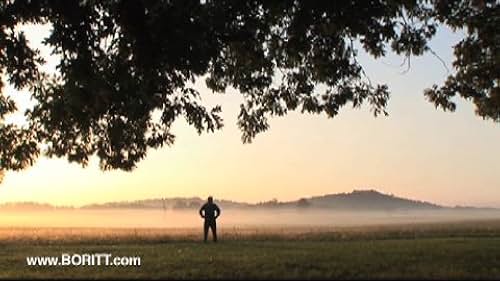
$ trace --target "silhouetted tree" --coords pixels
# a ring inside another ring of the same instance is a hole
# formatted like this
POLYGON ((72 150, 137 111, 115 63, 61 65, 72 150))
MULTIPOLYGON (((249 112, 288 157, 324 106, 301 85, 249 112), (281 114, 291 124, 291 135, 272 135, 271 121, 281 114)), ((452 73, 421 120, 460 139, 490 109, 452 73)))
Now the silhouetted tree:
POLYGON ((500 2, 494 1, 473 0, 469 1, 447 1, 441 0, 434 4, 436 20, 446 24, 456 30, 466 28, 467 36, 454 47, 455 59, 453 63, 456 72, 448 77, 443 86, 434 85, 431 89, 424 91, 427 98, 437 106, 446 110, 455 111, 456 105, 451 99, 457 95, 474 103, 476 113, 485 119, 500 120, 500 2))
POLYGON ((297 206, 300 207, 309 207, 311 204, 307 199, 303 198, 299 199, 297 202, 297 206))
POLYGON ((424 93, 435 105, 452 110, 456 108, 450 98, 457 95, 473 101, 480 116, 500 122, 499 61, 499 6, 496 0, 374 1, 338 1, 190 0, 150 1, 132 0, 8 0, 0 2, 0 72, 15 89, 28 89, 37 105, 25 113, 28 123, 25 127, 3 124, 5 115, 16 111, 16 104, 1 91, 0 101, 0 168, 20 169, 33 164, 40 152, 86 165, 91 155, 97 155, 102 169, 117 169, 131 170, 146 154, 147 149, 170 145, 175 141, 170 126, 181 115, 200 133, 222 128, 221 107, 207 108, 199 102, 200 93, 191 85, 198 78, 205 79, 207 87, 216 92, 223 92, 229 87, 235 87, 245 98, 238 117, 243 142, 249 142, 259 133, 268 129, 268 118, 296 110, 333 117, 347 104, 357 107, 367 102, 375 115, 384 114, 389 92, 386 84, 371 84, 357 58, 360 47, 375 58, 384 56, 389 48, 403 56, 420 55, 429 50, 427 43, 434 36, 438 25, 443 24, 465 31, 466 36, 455 48, 456 59, 454 65, 457 71, 449 77, 444 86, 435 86, 424 93), (53 27, 45 41, 60 58, 55 74, 44 73, 40 67, 44 60, 16 27, 27 23, 49 24, 53 27))

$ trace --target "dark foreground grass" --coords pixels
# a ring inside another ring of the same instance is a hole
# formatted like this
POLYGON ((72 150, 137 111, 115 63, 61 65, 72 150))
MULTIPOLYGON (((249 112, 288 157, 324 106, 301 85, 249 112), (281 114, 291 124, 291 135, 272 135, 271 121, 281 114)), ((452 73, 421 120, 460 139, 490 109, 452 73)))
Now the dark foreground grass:
MULTIPOLYGON (((449 226, 450 237, 446 237, 443 225, 436 225, 436 232, 429 228, 421 238, 414 235, 394 235, 396 227, 387 232, 385 237, 380 230, 372 232, 377 234, 370 237, 370 231, 365 230, 363 235, 356 235, 346 231, 342 237, 341 230, 329 232, 308 232, 298 236, 276 235, 243 235, 238 238, 230 236, 216 244, 210 243, 206 244, 179 236, 175 239, 154 239, 118 240, 114 243, 112 238, 73 241, 44 239, 28 240, 6 240, 1 244, 0 263, 0 278, 17 278, 46 279, 50 278, 107 279, 265 279, 488 279, 500 280, 500 233, 496 227, 485 227, 481 232, 473 231, 466 231, 467 227, 449 226), (26 256, 59 256, 63 253, 110 253, 116 256, 139 256, 143 259, 140 267, 105 267, 101 266, 79 267, 70 266, 62 267, 30 267, 26 265, 26 256), (461 235, 451 235, 457 232, 461 235)), ((415 231, 421 228, 415 227, 415 231)))

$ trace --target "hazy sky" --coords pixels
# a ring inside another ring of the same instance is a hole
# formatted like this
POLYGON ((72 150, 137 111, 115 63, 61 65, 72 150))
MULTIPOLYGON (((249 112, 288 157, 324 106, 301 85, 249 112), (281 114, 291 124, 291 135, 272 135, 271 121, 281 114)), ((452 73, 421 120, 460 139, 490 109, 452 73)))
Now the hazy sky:
MULTIPOLYGON (((151 151, 133 172, 100 171, 96 159, 86 168, 67 163, 65 159, 50 159, 40 158, 36 165, 21 172, 8 172, 0 189, 0 202, 15 201, 36 201, 67 205, 79 205, 94 202, 141 199, 155 197, 196 196, 204 197, 210 194, 218 198, 254 202, 272 199, 290 200, 308 196, 370 188, 397 195, 449 205, 461 204, 500 206, 500 125, 475 116, 471 103, 459 101, 457 112, 451 113, 438 110, 423 98, 423 90, 433 84, 442 82, 447 76, 446 70, 438 59, 430 54, 419 58, 412 58, 411 71, 401 74, 405 67, 400 67, 401 57, 391 56, 375 61, 363 55, 360 60, 372 82, 387 82, 392 93, 388 108, 389 116, 374 118, 367 105, 359 110, 346 107, 333 119, 296 113, 270 120, 271 130, 256 137, 252 144, 242 144, 236 122, 241 97, 233 89, 224 94, 213 94, 205 88, 202 80, 197 84, 207 104, 222 104, 224 112, 225 126, 223 130, 200 136, 181 119, 175 124, 173 132, 178 136, 174 146, 151 151)), ((431 45, 451 70, 452 46, 462 37, 442 28, 431 45)), ((25 29, 34 44, 47 34, 47 26, 25 29)), ((29 94, 16 92, 9 88, 8 92, 13 95, 23 104, 28 104, 29 94)), ((54 61, 49 61, 48 69, 54 68, 54 61)))

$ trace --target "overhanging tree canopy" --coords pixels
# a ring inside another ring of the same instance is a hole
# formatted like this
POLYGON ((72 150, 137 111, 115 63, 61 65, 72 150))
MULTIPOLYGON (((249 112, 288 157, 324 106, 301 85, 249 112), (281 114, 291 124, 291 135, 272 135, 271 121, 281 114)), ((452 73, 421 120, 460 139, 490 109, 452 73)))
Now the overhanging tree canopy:
POLYGON ((220 107, 207 108, 199 102, 199 92, 191 86, 195 79, 203 77, 211 90, 222 93, 229 86, 236 88, 245 98, 238 119, 243 142, 250 142, 256 135, 268 128, 267 119, 271 116, 281 116, 292 110, 336 116, 341 107, 349 104, 356 107, 368 102, 375 115, 384 113, 390 90, 385 84, 372 84, 365 76, 361 65, 356 58, 358 42, 365 51, 376 58, 383 56, 390 49, 403 56, 420 55, 429 50, 427 43, 435 34, 438 25, 443 24, 466 31, 466 36, 455 48, 454 72, 442 86, 435 85, 424 93, 433 104, 448 110, 456 109, 451 98, 457 95, 474 102, 478 115, 500 122, 500 9, 496 0, 375 1, 355 0, 318 1, 212 0, 203 1, 185 0, 144 1, 138 0, 7 0, 0 2, 0 71, 16 89, 29 89, 37 105, 25 113, 29 124, 22 127, 4 123, 5 116, 18 110, 2 89, 0 102, 0 169, 20 169, 33 164, 40 153, 42 144, 47 155, 61 157, 86 165, 91 155, 98 155, 102 169, 117 169, 131 170, 146 155, 147 149, 173 144, 174 138, 169 127, 181 115, 200 132, 221 129, 220 107), (30 47, 24 35, 15 28, 25 23, 50 23, 53 29, 45 42, 61 57, 56 74, 42 73, 40 65, 44 63, 37 50, 30 47), (161 118, 155 119, 152 112, 161 112, 161 118))

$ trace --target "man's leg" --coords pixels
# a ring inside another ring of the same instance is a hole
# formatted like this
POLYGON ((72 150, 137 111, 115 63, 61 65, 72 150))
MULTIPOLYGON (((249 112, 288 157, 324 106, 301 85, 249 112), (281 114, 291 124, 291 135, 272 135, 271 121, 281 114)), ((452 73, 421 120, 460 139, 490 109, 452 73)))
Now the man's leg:
POLYGON ((216 225, 216 221, 214 220, 211 225, 211 227, 213 239, 214 242, 217 242, 217 238, 216 225))
POLYGON ((208 221, 205 220, 204 225, 204 242, 207 242, 208 231, 209 229, 209 225, 208 221))

